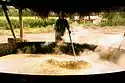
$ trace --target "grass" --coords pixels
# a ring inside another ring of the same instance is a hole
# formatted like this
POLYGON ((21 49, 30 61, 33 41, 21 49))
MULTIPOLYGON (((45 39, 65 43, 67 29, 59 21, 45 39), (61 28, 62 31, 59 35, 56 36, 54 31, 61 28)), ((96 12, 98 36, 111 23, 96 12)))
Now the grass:
MULTIPOLYGON (((33 34, 38 33, 44 33, 53 32, 54 30, 54 26, 52 25, 47 25, 46 27, 38 26, 39 24, 39 22, 34 23, 34 21, 36 21, 42 18, 34 17, 23 17, 23 20, 26 21, 25 23, 23 32, 25 33, 29 33, 33 34)), ((87 23, 81 23, 79 24, 78 24, 77 28, 91 29, 89 28, 94 29, 99 29, 104 31, 105 32, 124 32, 125 27, 123 26, 105 26, 101 27, 99 26, 95 26, 91 24, 87 23)), ((4 22, 6 20, 5 16, 0 16, 1 21, 3 21, 3 23, 0 27, 1 31, 0 29, 0 35, 12 35, 11 31, 9 30, 5 30, 6 27, 10 28, 7 26, 9 25, 4 22)), ((20 19, 17 17, 10 17, 11 21, 13 21, 13 27, 18 27, 14 29, 14 31, 17 35, 20 34, 20 30, 17 24, 19 23, 14 21, 20 19), (12 20, 13 19, 15 20, 12 20)), ((49 19, 57 19, 57 17, 49 17, 49 19)), ((75 27, 72 22, 72 20, 70 26, 73 26, 75 29, 75 27)), ((69 22, 70 24, 70 21, 69 22)), ((40 24, 41 26, 41 23, 40 24)))
MULTIPOLYGON (((46 27, 50 26, 49 27, 54 25, 56 21, 56 18, 52 17, 54 18, 51 18, 47 19, 47 20, 36 17, 23 17, 23 22, 24 28, 44 28, 42 27, 49 29, 46 27)), ((0 22, 0 29, 3 30, 9 30, 10 28, 7 21, 5 17, 0 17, 1 21, 0 22)), ((10 20, 12 25, 14 29, 18 29, 19 27, 19 18, 17 17, 10 17, 10 20)))
MULTIPOLYGON (((23 31, 24 34, 28 33, 30 34, 34 34, 38 33, 36 34, 43 33, 54 32, 53 26, 49 26, 45 28, 36 28, 38 27, 34 28, 24 28, 23 31)), ((6 35, 11 36, 12 34, 11 30, 0 30, 0 35, 6 35)), ((20 29, 14 29, 15 34, 18 35, 20 34, 20 29)))
MULTIPOLYGON (((38 33, 44 33, 53 32, 54 31, 54 27, 52 26, 48 26, 45 28, 43 27, 39 28, 35 27, 37 28, 26 28, 24 29, 24 33, 33 33, 31 34, 38 33)), ((15 29, 18 31, 19 31, 19 29, 15 29)))
MULTIPOLYGON (((39 26, 29 27, 32 25, 26 24, 25 23, 23 31, 25 33, 29 33, 33 34, 38 33, 42 33, 53 32, 54 30, 54 29, 53 25, 49 25, 45 27, 40 26, 39 28, 39 26), (28 25, 30 26, 27 26, 28 25)), ((4 16, 0 16, 0 18, 2 22, 1 23, 3 22, 2 26, 0 26, 0 35, 10 35, 8 36, 12 35, 12 34, 11 30, 4 29, 7 27, 9 28, 9 27, 6 21, 6 17, 4 16)), ((23 20, 26 21, 28 21, 26 23, 29 21, 29 22, 32 21, 30 22, 34 21, 33 22, 39 20, 41 20, 41 18, 35 17, 31 16, 33 17, 23 17, 23 20)), ((20 17, 9 17, 13 24, 12 23, 13 27, 17 27, 18 25, 18 22, 16 20, 20 19, 18 18, 20 17), (14 22, 15 20, 17 22, 14 22), (15 26, 16 24, 17 26, 15 26)), ((19 35, 20 33, 20 29, 19 28, 15 28, 14 31, 16 35, 19 35)), ((49 19, 58 19, 55 17, 49 17, 49 19)), ((30 23, 32 24, 34 23, 30 23)))
MULTIPOLYGON (((36 16, 29 17, 25 16, 27 17, 23 16, 23 20, 28 19, 42 19, 39 17, 34 17, 36 16)), ((0 16, 0 20, 1 19, 5 20, 7 18, 4 16, 0 16)), ((17 19, 18 21, 19 17, 12 17, 12 16, 8 18, 13 19, 17 19)), ((48 19, 57 19, 57 17, 48 17, 48 19)))
MULTIPOLYGON (((108 26, 104 27, 93 26, 85 27, 84 26, 79 28, 90 29, 90 28, 93 29, 97 30, 95 29, 101 30, 106 33, 117 32, 124 33, 125 27, 123 26, 115 26, 109 27, 111 26, 107 27, 108 26)), ((38 28, 40 27, 30 28, 24 27, 23 32, 25 33, 23 34, 29 33, 30 34, 34 34, 45 33, 54 32, 54 26, 49 25, 49 27, 48 25, 45 29, 44 27, 38 28)), ((0 35, 12 35, 11 30, 0 30, 0 35)), ((14 29, 14 31, 16 35, 20 34, 20 29, 14 29)))
MULTIPOLYGON (((41 19, 39 18, 34 16, 30 17, 24 17, 23 15, 23 19, 41 19)), ((9 17, 11 19, 19 19, 19 17, 11 17, 13 16, 9 17)), ((6 19, 6 17, 4 16, 0 16, 0 19, 6 19)))

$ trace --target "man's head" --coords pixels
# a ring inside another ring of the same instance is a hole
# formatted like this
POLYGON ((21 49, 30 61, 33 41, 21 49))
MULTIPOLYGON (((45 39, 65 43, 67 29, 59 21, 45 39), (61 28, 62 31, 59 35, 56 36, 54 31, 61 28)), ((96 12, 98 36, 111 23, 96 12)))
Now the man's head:
POLYGON ((64 12, 60 11, 59 16, 60 19, 64 19, 65 16, 64 12))

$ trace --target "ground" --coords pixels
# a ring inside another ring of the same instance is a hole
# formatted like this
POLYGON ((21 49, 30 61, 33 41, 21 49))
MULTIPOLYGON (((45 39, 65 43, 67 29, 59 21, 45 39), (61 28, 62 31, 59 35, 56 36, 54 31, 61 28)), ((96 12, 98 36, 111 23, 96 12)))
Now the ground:
MULTIPOLYGON (((73 74, 90 74, 103 73, 110 72, 121 71, 125 69, 125 65, 123 64, 125 59, 122 55, 122 62, 121 60, 122 66, 108 61, 100 60, 100 57, 98 53, 94 52, 85 52, 80 55, 82 56, 77 57, 77 60, 84 60, 88 62, 93 66, 88 68, 76 70, 70 69, 72 70, 61 68, 56 67, 58 66, 54 66, 49 64, 45 65, 47 64, 42 65, 45 61, 52 58, 60 60, 74 60, 74 58, 73 56, 63 55, 58 55, 54 56, 50 55, 45 55, 39 54, 41 55, 35 55, 35 58, 33 54, 22 54, 10 55, 2 57, 0 57, 0 71, 5 72, 17 73, 34 74, 46 75, 49 74, 59 75, 73 74)), ((123 34, 124 31, 123 30, 115 31, 104 31, 104 29, 94 28, 83 29, 79 28, 73 28, 72 30, 72 34, 71 34, 73 42, 82 43, 86 43, 100 45, 106 47, 110 46, 108 47, 118 48, 122 41, 124 37, 123 34)), ((54 33, 42 33, 40 34, 24 34, 24 39, 26 39, 29 41, 54 41, 54 33)), ((5 36, 0 36, 0 42, 7 42, 7 38, 13 36, 7 36, 3 35, 5 36)), ((65 41, 70 42, 69 39, 68 33, 66 33, 64 37, 65 41)), ((124 42, 124 40, 121 49, 125 49, 124 42)), ((76 27, 78 27, 77 25, 76 27)))
MULTIPOLYGON (((72 34, 71 34, 73 42, 82 43, 87 43, 101 45, 111 46, 115 47, 119 48, 118 47, 122 41, 125 28, 124 27, 124 26, 115 27, 111 28, 112 27, 99 27, 85 28, 81 28, 81 26, 73 26, 72 30, 71 28, 72 34)), ((29 41, 47 41, 47 42, 51 41, 55 41, 55 33, 53 32, 49 32, 51 33, 42 33, 36 34, 38 33, 33 34, 29 33, 28 35, 28 33, 24 33, 24 39, 27 39, 29 41)), ((10 38, 14 36, 10 36, 2 35, 0 37, 0 42, 2 43, 7 42, 7 38, 10 38)), ((66 42, 70 42, 69 40, 69 36, 67 32, 64 37, 64 38, 66 42)), ((19 35, 16 35, 16 37, 19 37, 19 35)), ((124 47, 124 45, 121 46, 124 47)))

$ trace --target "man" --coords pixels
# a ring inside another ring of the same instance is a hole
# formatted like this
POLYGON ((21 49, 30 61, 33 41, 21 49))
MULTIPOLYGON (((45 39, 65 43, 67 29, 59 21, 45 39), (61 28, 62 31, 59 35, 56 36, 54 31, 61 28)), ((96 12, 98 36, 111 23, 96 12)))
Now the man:
POLYGON ((55 42, 57 43, 61 41, 65 41, 62 39, 62 35, 63 37, 66 30, 66 27, 70 34, 71 32, 69 29, 69 25, 68 21, 64 18, 65 16, 63 12, 60 12, 59 16, 59 20, 58 18, 55 25, 55 32, 56 30, 55 37, 55 42))

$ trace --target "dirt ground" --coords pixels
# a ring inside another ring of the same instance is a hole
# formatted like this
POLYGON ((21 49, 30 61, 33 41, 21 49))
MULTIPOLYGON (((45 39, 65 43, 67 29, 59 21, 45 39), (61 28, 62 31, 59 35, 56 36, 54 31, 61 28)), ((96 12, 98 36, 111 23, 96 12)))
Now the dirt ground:
MULTIPOLYGON (((15 54, 2 57, 0 57, 0 71, 3 72, 7 72, 25 74, 29 74, 50 75, 71 75, 76 74, 74 75, 85 74, 89 74, 106 73, 120 71, 121 71, 125 70, 125 65, 123 64, 122 65, 122 66, 119 65, 108 61, 100 60, 100 57, 98 53, 92 52, 85 52, 80 55, 82 56, 77 57, 77 60, 82 60, 86 61, 92 65, 93 66, 83 69, 76 69, 78 70, 70 69, 60 68, 56 66, 48 64, 42 64, 47 60, 53 58, 53 59, 62 60, 74 60, 74 58, 73 56, 65 55, 41 55, 43 54, 33 56, 35 55, 32 54, 15 54)), ((73 42, 79 43, 83 43, 94 44, 103 46, 107 47, 107 46, 115 48, 118 48, 122 40, 123 40, 123 42, 121 49, 125 49, 123 37, 123 31, 119 32, 113 32, 111 33, 110 31, 105 33, 104 30, 100 29, 84 29, 78 28, 80 29, 73 28, 72 30, 72 34, 71 34, 73 42)), ((55 37, 53 36, 56 34, 52 33, 43 33, 39 34, 24 34, 24 39, 26 39, 29 41, 48 41, 46 42, 54 41, 55 37)), ((7 42, 7 38, 13 36, 0 36, 0 42, 7 42)), ((64 38, 66 42, 70 42, 69 39, 68 33, 66 33, 64 37, 64 38)), ((123 55, 122 62, 121 63, 124 63, 125 59, 125 58, 123 55)))
MULTIPOLYGON (((73 42, 78 43, 84 43, 93 44, 106 46, 110 46, 118 48, 118 47, 123 39, 123 33, 124 35, 123 31, 124 32, 123 28, 119 29, 115 29, 115 27, 112 31, 110 28, 105 29, 107 28, 102 28, 102 29, 97 27, 95 28, 79 28, 82 26, 73 26, 76 27, 71 29, 72 33, 71 35, 72 37, 73 42)), ((54 33, 49 33, 33 34, 24 34, 24 39, 28 39, 27 40, 32 42, 33 41, 44 41, 48 42, 55 41, 55 33, 53 32, 54 33)), ((12 38, 12 36, 8 36, 2 35, 0 37, 0 43, 4 43, 8 41, 7 40, 8 38, 12 38)), ((68 33, 66 32, 65 36, 63 37, 66 42, 70 42, 68 33)), ((125 49, 124 42, 122 45, 122 49, 125 49)), ((15 36, 18 38, 19 38, 19 35, 15 36)))

